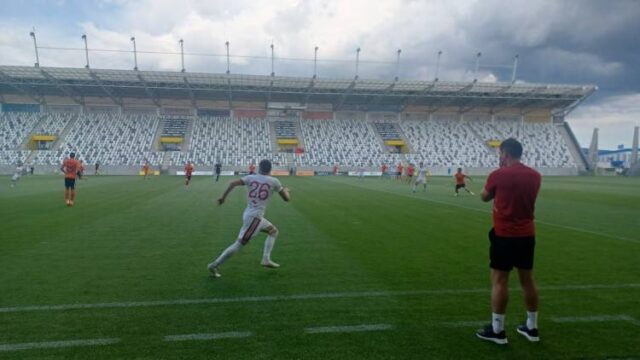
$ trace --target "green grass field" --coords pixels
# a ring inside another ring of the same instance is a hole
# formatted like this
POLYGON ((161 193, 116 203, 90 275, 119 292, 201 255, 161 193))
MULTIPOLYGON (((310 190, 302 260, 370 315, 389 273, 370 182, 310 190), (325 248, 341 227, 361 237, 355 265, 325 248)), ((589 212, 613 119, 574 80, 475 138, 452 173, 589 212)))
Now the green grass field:
MULTIPOLYGON (((526 317, 517 280, 513 277, 507 321, 508 345, 502 347, 476 339, 475 330, 490 319, 487 232, 491 225, 490 205, 471 195, 454 197, 451 179, 434 178, 427 193, 412 194, 408 186, 387 180, 326 177, 281 179, 293 191, 290 204, 274 197, 265 216, 280 228, 272 258, 282 266, 276 270, 259 267, 265 235, 256 238, 220 269, 224 277, 213 280, 205 266, 237 237, 246 190, 237 188, 222 208, 213 204, 230 179, 215 183, 208 177, 196 177, 190 189, 185 191, 181 177, 160 177, 145 181, 137 177, 93 177, 79 183, 76 207, 64 207, 62 177, 23 177, 17 187, 9 188, 9 177, 0 177, 0 359, 215 359, 347 359, 506 358, 529 359, 568 358, 640 358, 640 178, 545 177, 537 207, 536 275, 540 289, 540 343, 529 343, 514 330, 526 317), (218 339, 198 340, 195 334, 217 334, 218 339), (174 342, 176 335, 193 335, 174 342), (76 340, 93 340, 72 346, 76 340)), ((477 179, 469 186, 479 193, 485 179, 477 179)))

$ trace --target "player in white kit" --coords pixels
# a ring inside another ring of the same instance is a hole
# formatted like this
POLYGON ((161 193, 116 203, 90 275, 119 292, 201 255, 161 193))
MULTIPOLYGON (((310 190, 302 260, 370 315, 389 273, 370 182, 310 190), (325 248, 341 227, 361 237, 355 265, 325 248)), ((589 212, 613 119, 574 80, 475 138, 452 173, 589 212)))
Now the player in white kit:
POLYGON ((11 179, 11 187, 15 187, 16 183, 18 182, 21 177, 24 170, 23 165, 19 162, 17 165, 16 169, 11 179))
POLYGON ((271 268, 276 268, 280 266, 271 260, 270 256, 278 233, 278 229, 264 217, 267 204, 273 193, 278 193, 285 202, 290 200, 289 190, 281 185, 279 180, 269 175, 271 171, 271 162, 268 160, 262 160, 259 164, 259 174, 249 175, 237 180, 232 181, 221 197, 217 200, 220 206, 223 204, 228 194, 237 186, 247 186, 247 206, 243 214, 243 225, 239 233, 237 240, 223 251, 218 258, 208 265, 208 269, 212 273, 214 277, 220 277, 219 267, 230 257, 237 252, 245 245, 259 232, 264 232, 268 234, 264 247, 263 257, 260 265, 271 268))
POLYGON ((418 184, 421 183, 423 184, 423 191, 426 191, 427 187, 427 182, 428 170, 423 164, 423 162, 419 162, 418 176, 416 180, 413 185, 413 192, 415 193, 417 189, 418 184))

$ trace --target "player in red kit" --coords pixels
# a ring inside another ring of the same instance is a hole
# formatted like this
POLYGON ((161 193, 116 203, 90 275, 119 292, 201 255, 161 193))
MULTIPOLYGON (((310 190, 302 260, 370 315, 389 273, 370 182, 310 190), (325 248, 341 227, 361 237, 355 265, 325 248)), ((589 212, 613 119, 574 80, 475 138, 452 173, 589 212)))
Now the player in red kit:
POLYGON ((65 175, 65 190, 64 194, 65 198, 65 202, 68 207, 74 206, 75 196, 75 186, 77 174, 81 166, 78 160, 75 159, 75 153, 71 152, 69 157, 64 160, 62 165, 60 169, 65 175))
POLYGON ((185 188, 187 188, 189 186, 194 168, 193 164, 189 161, 188 161, 184 168, 185 174, 185 188))
POLYGON ((398 163, 398 164, 396 168, 396 181, 401 180, 403 172, 404 167, 403 167, 402 163, 398 163))

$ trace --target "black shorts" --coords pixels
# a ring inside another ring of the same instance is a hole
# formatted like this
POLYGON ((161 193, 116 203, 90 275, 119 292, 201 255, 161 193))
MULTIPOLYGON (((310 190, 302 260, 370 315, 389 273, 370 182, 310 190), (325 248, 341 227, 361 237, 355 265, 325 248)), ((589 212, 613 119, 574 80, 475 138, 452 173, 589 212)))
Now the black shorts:
POLYGON ((466 188, 466 184, 456 184, 455 189, 456 190, 458 190, 462 188, 466 188))
POLYGON ((78 179, 81 179, 83 174, 82 172, 77 172, 77 175, 78 179))
POLYGON ((511 238, 500 237, 495 234, 493 227, 488 234, 490 242, 490 268, 503 271, 510 271, 515 267, 519 269, 528 270, 533 270, 535 242, 535 236, 511 238))
POLYGON ((75 184, 76 180, 75 179, 65 178, 65 188, 70 189, 75 189, 75 184))
POLYGON ((191 175, 186 175, 186 178, 189 182, 191 179, 191 175))

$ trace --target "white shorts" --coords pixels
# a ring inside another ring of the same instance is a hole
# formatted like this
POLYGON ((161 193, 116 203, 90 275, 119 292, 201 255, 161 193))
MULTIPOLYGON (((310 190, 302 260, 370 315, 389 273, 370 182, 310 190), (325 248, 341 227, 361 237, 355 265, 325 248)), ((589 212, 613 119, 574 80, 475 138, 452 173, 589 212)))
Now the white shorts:
POLYGON ((426 182, 425 178, 418 177, 416 180, 416 184, 421 183, 426 183, 426 182))
POLYGON ((20 179, 21 177, 22 176, 18 174, 14 174, 11 179, 12 181, 16 181, 20 179))
POLYGON ((245 245, 257 234, 261 231, 270 227, 273 227, 273 224, 269 222, 266 218, 260 217, 254 217, 250 215, 243 216, 243 225, 240 231, 238 236, 238 240, 241 244, 245 245))

